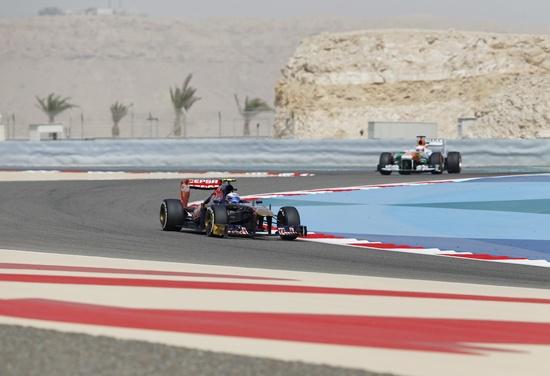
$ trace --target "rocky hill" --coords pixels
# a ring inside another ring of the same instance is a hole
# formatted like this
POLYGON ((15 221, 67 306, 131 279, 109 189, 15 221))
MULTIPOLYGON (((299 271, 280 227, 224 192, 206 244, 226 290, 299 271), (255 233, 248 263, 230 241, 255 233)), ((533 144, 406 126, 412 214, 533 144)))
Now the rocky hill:
POLYGON ((457 119, 461 117, 477 117, 475 125, 468 128, 466 136, 479 138, 483 137, 528 138, 548 135, 550 124, 550 36, 448 31, 404 30, 378 30, 341 33, 324 33, 304 40, 283 70, 283 76, 276 88, 277 121, 276 128, 277 135, 310 138, 359 138, 361 129, 366 132, 368 121, 421 121, 439 123, 439 137, 457 137, 457 119))

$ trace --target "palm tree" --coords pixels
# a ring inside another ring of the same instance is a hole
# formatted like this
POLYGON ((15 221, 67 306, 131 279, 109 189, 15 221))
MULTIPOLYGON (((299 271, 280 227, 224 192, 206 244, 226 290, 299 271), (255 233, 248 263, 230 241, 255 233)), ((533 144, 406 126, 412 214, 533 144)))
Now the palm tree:
POLYGON ((189 110, 194 103, 201 99, 201 98, 195 96, 197 89, 189 85, 192 78, 192 74, 189 74, 186 78, 181 88, 176 86, 174 88, 170 88, 170 94, 175 113, 175 118, 173 132, 174 136, 181 136, 182 124, 183 119, 183 136, 187 137, 187 115, 189 110))
POLYGON ((120 133, 119 122, 127 115, 129 106, 118 102, 113 103, 110 107, 111 114, 113 122, 112 133, 113 138, 119 137, 120 133))
POLYGON ((241 107, 237 94, 234 95, 234 96, 239 113, 242 117, 244 121, 243 132, 243 136, 250 136, 250 123, 253 118, 257 115, 263 112, 268 112, 273 111, 273 108, 267 104, 267 102, 262 99, 257 97, 250 99, 248 97, 245 97, 244 107, 241 107))
POLYGON ((48 117, 50 124, 55 122, 55 117, 66 110, 77 106, 73 104, 69 103, 70 98, 68 97, 62 98, 61 96, 51 93, 46 97, 42 98, 35 96, 38 102, 38 106, 48 117))

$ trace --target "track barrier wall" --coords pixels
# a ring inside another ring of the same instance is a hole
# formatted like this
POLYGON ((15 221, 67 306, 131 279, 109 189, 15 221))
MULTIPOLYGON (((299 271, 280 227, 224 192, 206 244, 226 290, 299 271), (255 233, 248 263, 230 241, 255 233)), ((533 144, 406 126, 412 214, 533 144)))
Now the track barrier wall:
MULTIPOLYGON (((65 140, 32 142, 28 141, 12 141, 0 142, 0 169, 104 169, 111 170, 222 171, 312 170, 375 170, 380 152, 410 149, 414 147, 414 140, 308 140, 259 138, 211 139, 152 139, 142 140, 130 139, 108 140, 65 140)), ((483 169, 550 170, 550 139, 509 140, 491 139, 487 140, 447 140, 447 151, 461 151, 463 158, 463 167, 471 169, 483 169)))

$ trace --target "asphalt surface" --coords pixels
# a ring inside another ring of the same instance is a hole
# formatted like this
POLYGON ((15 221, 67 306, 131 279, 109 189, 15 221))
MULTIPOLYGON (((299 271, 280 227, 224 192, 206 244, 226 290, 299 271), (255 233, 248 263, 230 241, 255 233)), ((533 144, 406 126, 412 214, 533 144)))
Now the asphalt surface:
POLYGON ((309 375, 322 376, 334 375, 351 376, 391 376, 390 374, 328 366, 235 355, 168 346, 140 341, 120 340, 107 337, 67 333, 60 333, 55 331, 13 326, 0 325, 0 375, 5 376, 71 376, 78 375, 149 376, 198 375, 205 376, 230 375, 241 376, 250 375, 295 376, 309 375))
MULTIPOLYGON (((550 288, 550 270, 545 268, 420 255, 361 249, 300 241, 288 242, 272 239, 207 238, 203 235, 185 232, 173 233, 161 231, 158 219, 159 204, 163 198, 177 198, 179 184, 174 180, 150 181, 137 181, 24 182, 0 182, 0 248, 137 259, 291 270, 432 280, 544 288, 550 288)), ((396 176, 385 177, 372 173, 321 174, 311 177, 287 178, 243 178, 238 181, 239 193, 248 194, 317 188, 438 179, 449 179, 450 175, 396 176)), ((461 174, 463 178, 481 175, 461 174)), ((201 192, 191 199, 202 199, 201 192)))
MULTIPOLYGON (((178 180, 161 181, 5 182, 0 182, 0 248, 138 259, 337 273, 546 288, 550 288, 550 269, 382 251, 374 251, 309 242, 229 238, 215 239, 192 233, 166 233, 161 231, 158 219, 159 204, 163 198, 178 197, 178 180)), ((67 333, 24 327, 0 325, 0 375, 36 375, 47 376, 78 375, 161 375, 189 374, 196 375, 380 375, 366 371, 210 352, 137 341, 125 341, 107 337, 67 333)), ((248 194, 317 188, 435 179, 433 175, 384 177, 373 174, 351 174, 328 174, 298 178, 259 178, 239 179, 240 194, 248 194)), ((462 177, 474 177, 465 173, 462 177)))

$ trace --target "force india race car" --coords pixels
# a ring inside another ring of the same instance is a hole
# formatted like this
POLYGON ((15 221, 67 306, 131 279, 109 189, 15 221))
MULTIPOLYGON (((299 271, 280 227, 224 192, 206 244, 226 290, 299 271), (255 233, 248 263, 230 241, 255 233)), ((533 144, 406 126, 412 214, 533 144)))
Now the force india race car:
POLYGON ((270 207, 261 206, 262 202, 258 200, 242 200, 236 192, 236 188, 231 184, 236 179, 183 179, 180 186, 180 199, 163 199, 160 209, 160 222, 163 231, 178 231, 186 229, 202 232, 211 237, 236 236, 252 237, 256 235, 277 235, 284 240, 294 240, 299 236, 307 236, 307 227, 300 225, 300 217, 296 208, 290 206, 282 207, 275 216, 270 207), (189 204, 190 190, 214 190, 211 194, 199 204, 189 204))
POLYGON ((424 136, 417 136, 417 147, 413 150, 392 153, 388 152, 381 153, 377 170, 383 175, 390 175, 394 170, 400 174, 407 175, 413 173, 431 172, 433 174, 441 174, 446 170, 450 173, 460 173, 462 166, 462 158, 460 153, 455 151, 447 153, 444 139, 428 139, 424 136))

